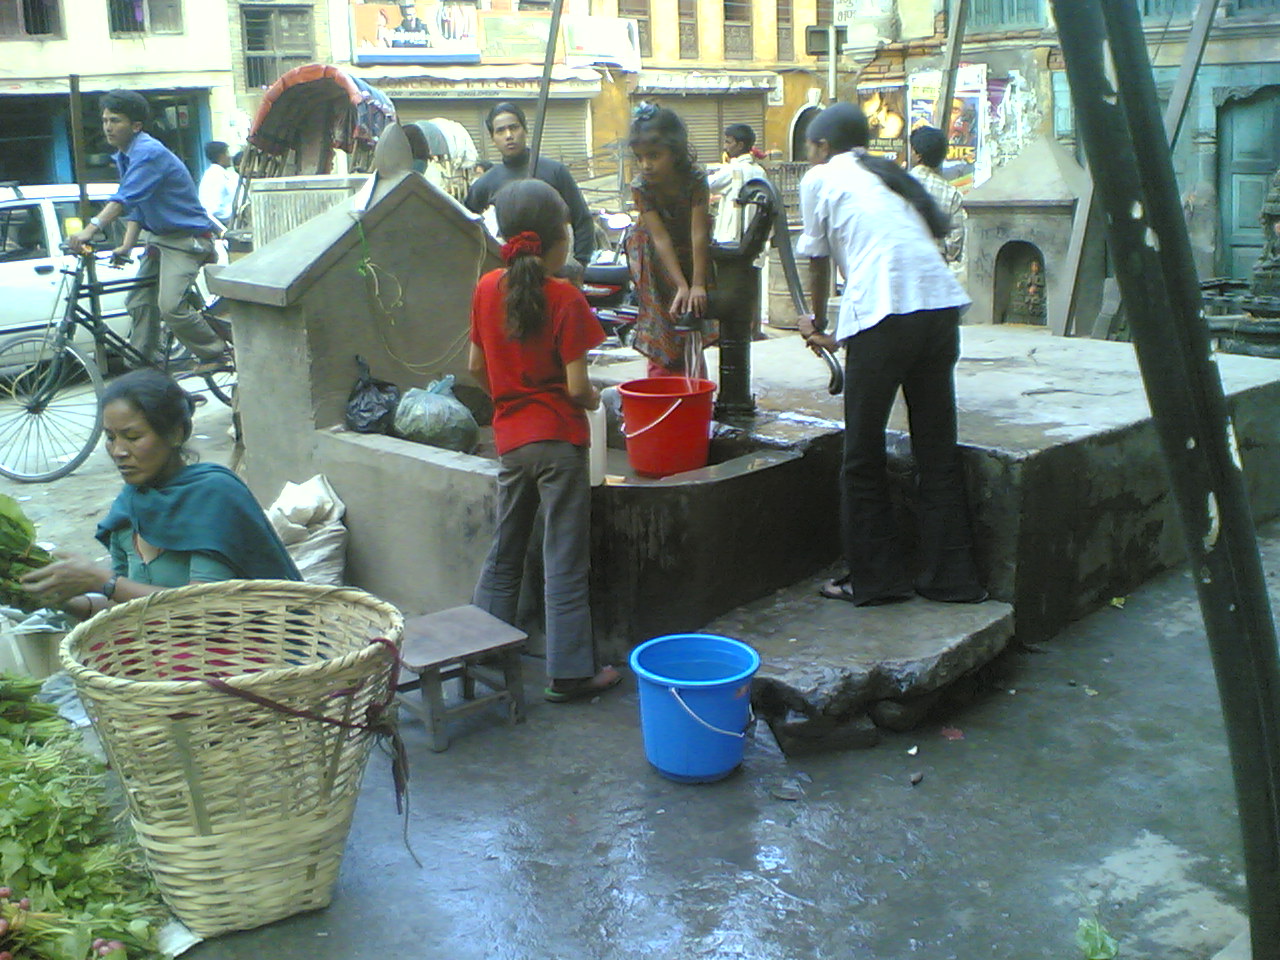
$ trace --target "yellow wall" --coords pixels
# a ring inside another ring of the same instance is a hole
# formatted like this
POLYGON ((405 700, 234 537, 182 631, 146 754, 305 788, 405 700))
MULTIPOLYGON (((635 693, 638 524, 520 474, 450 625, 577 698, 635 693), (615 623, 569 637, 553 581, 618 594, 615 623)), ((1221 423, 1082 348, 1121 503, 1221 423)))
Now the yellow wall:
POLYGON ((936 0, 898 0, 897 7, 900 24, 900 39, 905 40, 934 36, 936 14, 941 10, 941 4, 936 0))

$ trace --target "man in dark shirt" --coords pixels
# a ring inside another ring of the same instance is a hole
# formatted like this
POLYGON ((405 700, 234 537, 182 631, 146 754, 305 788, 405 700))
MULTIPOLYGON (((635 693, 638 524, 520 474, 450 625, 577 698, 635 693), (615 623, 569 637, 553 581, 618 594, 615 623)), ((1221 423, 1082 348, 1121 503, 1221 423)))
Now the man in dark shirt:
MULTIPOLYGON (((476 213, 483 213, 492 203, 497 191, 510 182, 529 177, 530 152, 526 146, 527 126, 524 110, 512 103, 500 102, 491 108, 486 118, 486 126, 502 160, 471 184, 464 201, 466 207, 476 213)), ((594 224, 591 213, 576 183, 565 165, 556 160, 540 154, 537 162, 536 177, 552 186, 568 204, 574 235, 573 257, 582 265, 587 265, 595 248, 594 224)))
POLYGON ((113 156, 119 175, 119 188, 89 225, 68 239, 73 248, 88 243, 111 222, 123 215, 126 222, 124 242, 112 252, 118 257, 127 257, 139 239, 148 246, 137 276, 141 279, 154 279, 158 282, 131 291, 126 304, 135 324, 130 339, 144 357, 155 357, 159 338, 159 318, 168 323, 175 336, 202 361, 201 368, 216 369, 230 361, 228 344, 208 325, 199 306, 188 302, 185 293, 203 265, 214 259, 213 235, 216 228, 201 204, 193 177, 178 157, 142 129, 151 114, 146 99, 133 90, 114 90, 104 95, 101 101, 104 136, 117 151, 113 156))

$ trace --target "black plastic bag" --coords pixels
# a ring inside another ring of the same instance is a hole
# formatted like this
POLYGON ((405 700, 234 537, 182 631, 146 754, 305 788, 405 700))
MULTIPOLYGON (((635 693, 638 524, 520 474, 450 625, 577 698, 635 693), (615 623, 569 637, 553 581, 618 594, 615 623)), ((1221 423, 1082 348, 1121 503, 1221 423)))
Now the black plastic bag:
POLYGON ((390 433, 400 397, 400 390, 395 384, 373 378, 368 363, 358 354, 355 359, 359 367, 359 377, 348 398, 344 423, 352 431, 364 433, 390 433))

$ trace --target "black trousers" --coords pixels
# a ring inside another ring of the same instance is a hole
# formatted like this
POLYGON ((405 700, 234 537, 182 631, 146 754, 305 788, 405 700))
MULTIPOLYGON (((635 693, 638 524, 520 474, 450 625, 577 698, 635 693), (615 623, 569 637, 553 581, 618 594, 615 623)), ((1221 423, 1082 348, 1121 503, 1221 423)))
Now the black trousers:
POLYGON ((845 424, 841 501, 843 545, 855 602, 874 603, 909 596, 913 589, 933 600, 969 601, 984 595, 972 556, 968 511, 957 453, 954 369, 959 353, 959 310, 950 308, 890 316, 846 341, 845 424), (888 483, 885 430, 899 386, 907 403, 912 450, 918 471, 919 544, 914 583, 896 534, 888 483))

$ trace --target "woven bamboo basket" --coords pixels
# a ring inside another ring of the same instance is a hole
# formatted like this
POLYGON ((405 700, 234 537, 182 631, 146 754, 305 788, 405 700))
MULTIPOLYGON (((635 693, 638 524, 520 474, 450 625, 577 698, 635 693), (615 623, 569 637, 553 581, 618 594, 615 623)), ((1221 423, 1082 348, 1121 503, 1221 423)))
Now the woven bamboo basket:
POLYGON ((77 626, 63 641, 60 654, 126 792, 131 820, 161 894, 181 921, 202 937, 256 926, 329 904, 372 738, 367 725, 388 698, 392 664, 388 645, 370 641, 382 637, 399 646, 404 620, 394 607, 360 590, 262 580, 211 583, 167 590, 114 607, 77 626), (253 702, 210 685, 209 678, 271 703, 253 702))

